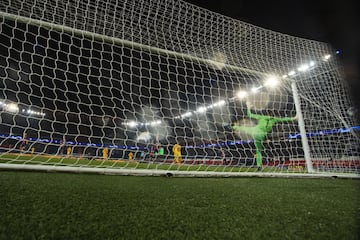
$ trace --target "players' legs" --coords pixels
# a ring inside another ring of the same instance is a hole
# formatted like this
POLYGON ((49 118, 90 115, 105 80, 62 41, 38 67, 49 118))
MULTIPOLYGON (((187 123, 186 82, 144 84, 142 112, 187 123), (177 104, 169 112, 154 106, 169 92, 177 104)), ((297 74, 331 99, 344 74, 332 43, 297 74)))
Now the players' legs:
POLYGON ((255 139, 255 143, 256 151, 256 164, 258 168, 259 166, 259 169, 262 165, 262 153, 261 153, 263 145, 262 146, 263 139, 255 139))
POLYGON ((181 164, 182 163, 182 159, 180 155, 178 158, 178 164, 181 164))
POLYGON ((252 127, 237 126, 233 126, 233 129, 242 133, 244 133, 250 135, 254 140, 255 145, 256 149, 256 164, 258 168, 261 168, 262 164, 262 153, 261 153, 263 146, 263 141, 267 133, 267 132, 262 131, 258 126, 252 127))
POLYGON ((178 163, 178 157, 175 153, 174 158, 174 162, 177 163, 178 163))
POLYGON ((174 158, 174 162, 178 164, 182 163, 182 159, 181 155, 175 154, 174 158))

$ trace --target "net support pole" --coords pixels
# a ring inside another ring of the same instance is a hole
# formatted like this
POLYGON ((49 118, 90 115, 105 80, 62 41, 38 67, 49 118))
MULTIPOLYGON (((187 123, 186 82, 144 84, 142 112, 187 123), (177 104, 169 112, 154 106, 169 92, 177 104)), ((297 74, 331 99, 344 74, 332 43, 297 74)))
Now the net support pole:
POLYGON ((311 159, 310 152, 310 148, 308 142, 308 140, 306 134, 305 126, 301 108, 300 99, 297 88, 295 80, 291 80, 291 85, 294 102, 297 116, 298 124, 300 132, 302 144, 306 165, 309 173, 313 173, 314 171, 311 159))

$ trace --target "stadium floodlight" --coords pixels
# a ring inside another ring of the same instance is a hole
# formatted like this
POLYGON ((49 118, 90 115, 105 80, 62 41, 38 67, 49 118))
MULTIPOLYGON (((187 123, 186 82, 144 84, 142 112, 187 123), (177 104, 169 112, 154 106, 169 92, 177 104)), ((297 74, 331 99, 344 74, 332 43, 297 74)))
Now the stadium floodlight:
POLYGON ((330 54, 326 54, 323 58, 324 61, 328 61, 331 57, 331 55, 330 54))
POLYGON ((310 61, 309 63, 301 65, 297 70, 300 72, 304 72, 309 70, 316 65, 314 61, 310 61))
POLYGON ((130 127, 135 127, 139 124, 135 121, 131 121, 124 124, 128 125, 130 127))
POLYGON ((251 90, 252 93, 256 93, 261 89, 261 85, 260 87, 252 87, 251 90))
POLYGON ((9 104, 5 104, 5 111, 12 113, 17 113, 19 111, 19 107, 18 104, 14 103, 7 103, 9 104))
POLYGON ((297 73, 293 70, 289 72, 288 75, 289 76, 293 76, 297 73))
POLYGON ((278 78, 274 76, 271 76, 267 78, 264 83, 264 86, 271 88, 275 88, 280 82, 278 78))
POLYGON ((310 67, 308 64, 304 64, 302 65, 297 69, 299 72, 303 72, 307 71, 310 67))
POLYGON ((183 118, 188 117, 192 115, 192 112, 187 112, 183 114, 179 117, 183 118))
POLYGON ((226 102, 225 100, 221 100, 217 102, 212 105, 212 106, 216 107, 219 106, 223 106, 227 103, 226 102))
POLYGON ((200 107, 195 111, 198 113, 202 113, 206 112, 207 108, 208 107, 200 107))
POLYGON ((248 92, 247 92, 243 90, 239 91, 238 91, 236 95, 239 99, 243 99, 247 97, 248 96, 248 92))
POLYGON ((149 124, 153 126, 160 125, 161 124, 161 120, 156 120, 158 121, 154 121, 149 124))

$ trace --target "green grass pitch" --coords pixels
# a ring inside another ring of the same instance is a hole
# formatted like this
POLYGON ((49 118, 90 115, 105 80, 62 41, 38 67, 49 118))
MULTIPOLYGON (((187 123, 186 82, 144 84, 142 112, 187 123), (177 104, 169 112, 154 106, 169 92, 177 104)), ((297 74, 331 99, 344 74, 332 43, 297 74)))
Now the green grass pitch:
POLYGON ((79 174, 24 172, 0 171, 0 239, 359 239, 359 180, 349 179, 311 179, 289 178, 183 178, 115 176, 79 174))

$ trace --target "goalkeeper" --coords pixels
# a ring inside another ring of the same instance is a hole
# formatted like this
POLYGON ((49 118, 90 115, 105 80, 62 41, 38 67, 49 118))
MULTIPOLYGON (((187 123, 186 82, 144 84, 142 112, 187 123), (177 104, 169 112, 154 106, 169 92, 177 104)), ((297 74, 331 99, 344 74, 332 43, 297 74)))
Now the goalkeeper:
POLYGON ((240 126, 235 124, 232 127, 235 131, 239 131, 246 134, 252 136, 250 137, 254 140, 256 151, 256 163, 259 170, 261 169, 262 163, 262 156, 261 152, 263 147, 263 142, 266 136, 272 129, 273 125, 280 122, 284 122, 293 121, 297 119, 297 116, 293 117, 283 117, 283 118, 264 115, 260 115, 251 113, 250 108, 248 105, 247 114, 249 118, 251 118, 255 119, 258 121, 257 125, 253 126, 240 126))

